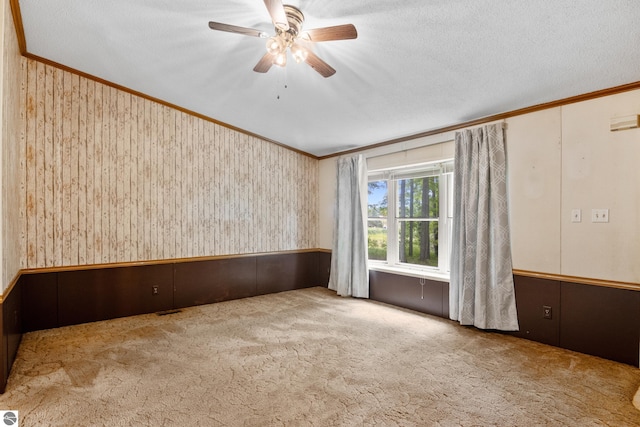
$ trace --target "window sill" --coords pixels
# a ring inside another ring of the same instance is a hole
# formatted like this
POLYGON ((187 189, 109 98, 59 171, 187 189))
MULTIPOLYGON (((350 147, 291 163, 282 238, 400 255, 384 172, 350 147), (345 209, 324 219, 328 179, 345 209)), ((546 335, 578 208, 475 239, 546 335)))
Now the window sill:
POLYGON ((440 273, 433 271, 429 271, 414 269, 398 267, 394 267, 382 264, 373 264, 369 263, 369 270, 377 271, 413 277, 443 282, 449 282, 450 278, 449 274, 440 273))

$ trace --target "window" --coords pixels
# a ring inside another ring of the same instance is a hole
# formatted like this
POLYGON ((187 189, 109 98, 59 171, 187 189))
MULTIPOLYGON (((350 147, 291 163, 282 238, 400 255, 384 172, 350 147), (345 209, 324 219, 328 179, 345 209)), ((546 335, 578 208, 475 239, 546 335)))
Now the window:
POLYGON ((370 172, 368 184, 368 252, 370 261, 398 267, 426 269, 442 273, 449 272, 449 243, 451 239, 452 224, 453 188, 453 160, 407 168, 370 172))
POLYGON ((387 181, 381 180, 379 181, 369 181, 368 186, 368 256, 369 260, 376 260, 387 261, 387 222, 388 212, 387 181))

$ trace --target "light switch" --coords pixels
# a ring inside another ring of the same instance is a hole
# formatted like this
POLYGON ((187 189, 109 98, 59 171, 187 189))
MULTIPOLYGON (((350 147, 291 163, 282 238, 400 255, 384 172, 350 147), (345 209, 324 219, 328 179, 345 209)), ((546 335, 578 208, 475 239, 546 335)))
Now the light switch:
POLYGON ((591 221, 594 223, 608 223, 609 221, 609 209, 592 209, 591 216, 591 221))
POLYGON ((576 223, 580 223, 581 221, 581 209, 573 209, 571 212, 571 222, 576 223))

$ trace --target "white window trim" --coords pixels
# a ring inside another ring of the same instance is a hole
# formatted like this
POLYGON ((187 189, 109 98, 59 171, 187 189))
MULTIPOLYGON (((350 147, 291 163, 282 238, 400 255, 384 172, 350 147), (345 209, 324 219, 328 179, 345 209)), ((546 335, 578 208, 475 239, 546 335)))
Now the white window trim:
POLYGON ((402 267, 391 266, 382 261, 369 261, 369 270, 384 272, 418 278, 423 278, 436 281, 447 282, 451 281, 449 273, 443 273, 420 268, 402 267))
MULTIPOLYGON (((438 267, 432 267, 403 263, 392 259, 398 258, 399 242, 397 238, 388 237, 398 235, 396 212, 396 205, 397 183, 393 175, 399 175, 431 166, 452 163, 454 159, 443 159, 438 161, 377 170, 369 171, 367 181, 386 180, 387 184, 387 260, 368 260, 369 270, 394 273, 408 276, 448 282, 450 277, 449 269, 450 257, 449 226, 452 219, 452 212, 448 211, 453 208, 449 201, 450 194, 453 190, 450 179, 441 179, 439 191, 439 206, 438 231, 439 235, 448 237, 439 241, 438 258, 438 267)), ((452 170, 445 171, 441 170, 439 175, 446 177, 452 170)))

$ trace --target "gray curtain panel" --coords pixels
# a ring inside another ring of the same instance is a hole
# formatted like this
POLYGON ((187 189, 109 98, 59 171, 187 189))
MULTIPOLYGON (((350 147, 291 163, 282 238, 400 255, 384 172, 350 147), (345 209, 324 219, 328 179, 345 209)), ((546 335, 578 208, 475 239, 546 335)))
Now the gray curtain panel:
POLYGON ((366 168, 363 156, 359 155, 337 159, 337 185, 336 194, 337 198, 329 289, 335 290, 338 295, 365 298, 369 298, 369 289, 367 263, 367 248, 364 211, 361 189, 366 182, 366 168))
POLYGON ((501 123, 457 132, 455 136, 454 195, 453 237, 451 258, 450 317, 464 325, 473 325, 481 329, 518 330, 518 325, 512 269, 507 187, 507 171, 504 130, 501 123))

